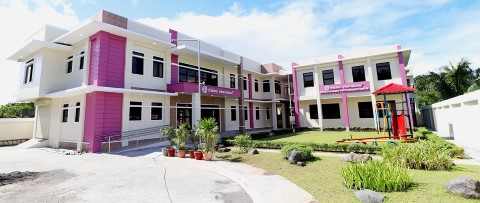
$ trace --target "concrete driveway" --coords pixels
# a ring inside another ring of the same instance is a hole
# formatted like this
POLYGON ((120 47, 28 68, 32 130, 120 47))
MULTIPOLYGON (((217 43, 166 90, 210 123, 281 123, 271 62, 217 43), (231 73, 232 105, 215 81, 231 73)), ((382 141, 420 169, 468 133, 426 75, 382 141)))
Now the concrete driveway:
POLYGON ((66 155, 56 153, 51 149, 18 149, 12 147, 0 148, 0 174, 15 171, 35 171, 42 172, 38 178, 0 187, 0 202, 169 202, 169 196, 173 202, 308 202, 315 201, 312 196, 282 177, 245 164, 222 161, 213 161, 209 162, 186 159, 164 157, 158 152, 159 148, 154 148, 127 152, 120 155, 102 154, 66 155))

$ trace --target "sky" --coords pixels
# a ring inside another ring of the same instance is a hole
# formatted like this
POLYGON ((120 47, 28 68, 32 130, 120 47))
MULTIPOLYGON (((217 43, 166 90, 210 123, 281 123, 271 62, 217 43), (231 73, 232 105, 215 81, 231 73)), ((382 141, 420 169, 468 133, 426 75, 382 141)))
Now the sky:
POLYGON ((480 1, 466 0, 381 0, 299 0, 295 1, 255 0, 242 1, 222 0, 150 0, 18 0, 0 0, 0 25, 2 29, 0 40, 0 105, 13 101, 19 85, 19 63, 5 60, 22 46, 27 38, 47 24, 71 29, 84 20, 103 9, 166 31, 171 28, 219 46, 225 49, 263 63, 273 62, 288 68, 290 63, 298 60, 342 53, 374 47, 399 44, 404 48, 413 49, 408 67, 416 75, 438 70, 451 62, 455 64, 462 58, 470 59, 473 68, 480 68, 480 1))

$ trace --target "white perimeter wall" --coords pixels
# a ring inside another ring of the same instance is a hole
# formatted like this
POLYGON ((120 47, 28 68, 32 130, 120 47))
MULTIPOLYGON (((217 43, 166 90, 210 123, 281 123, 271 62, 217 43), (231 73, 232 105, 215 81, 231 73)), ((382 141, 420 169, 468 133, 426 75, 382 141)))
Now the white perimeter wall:
POLYGON ((28 139, 32 138, 33 134, 33 128, 35 119, 33 118, 1 118, 0 121, 0 139, 1 141, 6 140, 27 139, 28 139))
POLYGON ((437 103, 431 105, 422 109, 422 113, 426 126, 437 131, 438 135, 444 137, 453 137, 457 144, 474 148, 480 151, 480 135, 478 129, 478 116, 480 112, 480 91, 477 91, 437 103))

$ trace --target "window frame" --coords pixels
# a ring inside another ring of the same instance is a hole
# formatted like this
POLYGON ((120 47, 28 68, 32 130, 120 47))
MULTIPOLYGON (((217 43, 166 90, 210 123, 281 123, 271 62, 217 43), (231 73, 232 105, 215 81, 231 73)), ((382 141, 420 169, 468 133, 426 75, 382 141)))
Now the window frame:
POLYGON ((282 94, 281 91, 282 93, 281 88, 281 82, 277 80, 274 80, 274 88, 275 94, 282 94))
POLYGON ((259 92, 259 88, 258 81, 259 83, 258 79, 255 79, 254 82, 254 88, 255 92, 259 92))
MULTIPOLYGON (((178 74, 179 82, 183 82, 198 83, 198 70, 197 66, 190 65, 190 64, 183 63, 179 63, 179 70, 178 74), (186 73, 181 73, 184 72, 186 73)), ((200 68, 200 80, 204 81, 206 86, 207 85, 214 86, 218 86, 218 71, 201 67, 200 68)))
POLYGON ((61 116, 62 120, 61 119, 62 123, 68 123, 69 111, 69 104, 63 104, 62 111, 62 118, 61 116))
POLYGON ((237 119, 237 115, 236 106, 231 106, 230 112, 231 116, 230 118, 232 118, 229 120, 233 121, 236 121, 237 119))
POLYGON ((236 79, 235 74, 230 74, 230 88, 235 88, 236 84, 236 79))
POLYGON ((312 104, 310 105, 309 106, 309 118, 312 119, 319 119, 318 106, 317 104, 312 104))
POLYGON ((129 110, 129 121, 141 121, 142 119, 142 115, 143 111, 142 104, 144 103, 135 101, 130 101, 129 110), (132 116, 132 110, 134 109, 140 109, 139 113, 140 114, 134 117, 132 116), (133 119, 131 118, 133 117, 133 119))
POLYGON ((260 107, 255 107, 255 112, 256 110, 255 114, 255 118, 256 120, 260 120, 260 107))
POLYGON ((164 59, 160 57, 154 56, 153 55, 152 64, 152 76, 156 78, 164 78, 164 59), (158 67, 155 66, 158 65, 158 67))
POLYGON ((359 82, 366 81, 365 71, 365 67, 362 65, 358 65, 360 66, 353 66, 352 69, 352 78, 353 82, 359 82), (359 78, 355 76, 359 76, 361 74, 358 72, 364 73, 361 75, 363 76, 359 78))
POLYGON ((34 63, 34 59, 31 59, 25 63, 25 71, 24 84, 28 84, 33 82, 34 63))
POLYGON ((145 56, 144 54, 139 52, 133 51, 132 54, 132 60, 131 73, 135 75, 144 75, 145 72, 144 71, 145 61, 144 56, 145 56), (140 63, 141 61, 141 65, 139 65, 140 63))
POLYGON ((314 87, 314 81, 313 72, 307 72, 303 73, 303 80, 304 88, 310 87, 314 87), (308 79, 308 80, 306 79, 307 77, 308 79))
POLYGON ((243 90, 248 90, 248 86, 247 88, 248 84, 248 81, 246 77, 243 77, 243 90))
POLYGON ((270 108, 268 107, 266 107, 266 120, 269 120, 270 118, 270 108))
POLYGON ((380 63, 376 63, 377 80, 379 81, 384 80, 388 80, 392 79, 392 74, 391 69, 390 62, 384 62, 380 63), (386 71, 388 67, 388 73, 385 72, 385 69, 386 71), (384 69, 383 71, 379 71, 382 69, 384 69), (388 75, 388 77, 384 77, 388 75))
POLYGON ((84 51, 81 51, 79 57, 80 57, 79 62, 79 70, 83 70, 84 68, 84 57, 85 59, 84 55, 85 57, 84 51))
POLYGON ((243 106, 244 114, 244 120, 248 120, 249 111, 248 106, 243 106))
POLYGON ((338 103, 331 103, 329 104, 322 104, 322 119, 341 119, 341 115, 340 104, 338 103), (328 111, 332 109, 338 109, 338 114, 331 113, 328 111), (331 108, 334 106, 336 108, 331 108))
POLYGON ((75 109, 75 118, 74 122, 78 123, 80 120, 80 118, 81 114, 80 116, 81 111, 80 107, 81 103, 80 102, 76 102, 75 109))
POLYGON ((163 103, 161 102, 153 102, 151 103, 150 116, 150 120, 153 121, 163 120, 163 103), (155 110, 159 110, 158 114, 155 114, 156 115, 158 115, 158 119, 155 119, 153 118, 154 114, 154 108, 155 110))
POLYGON ((373 106, 372 102, 358 102, 357 105, 359 118, 374 118, 373 106), (363 108, 365 107, 369 108, 366 110, 363 108), (366 114, 364 113, 369 112, 366 114), (368 115, 369 114, 371 115, 368 115))
POLYGON ((263 80, 262 86, 263 92, 270 92, 270 80, 263 80))
POLYGON ((72 56, 68 56, 66 62, 66 74, 69 74, 73 72, 73 65, 74 59, 74 55, 70 55, 72 56))
POLYGON ((330 69, 326 70, 322 70, 322 75, 323 85, 331 85, 335 84, 335 78, 333 69, 330 69), (328 75, 331 74, 331 77, 326 77, 326 75, 328 75), (331 81, 332 82, 327 82, 327 81, 331 81))

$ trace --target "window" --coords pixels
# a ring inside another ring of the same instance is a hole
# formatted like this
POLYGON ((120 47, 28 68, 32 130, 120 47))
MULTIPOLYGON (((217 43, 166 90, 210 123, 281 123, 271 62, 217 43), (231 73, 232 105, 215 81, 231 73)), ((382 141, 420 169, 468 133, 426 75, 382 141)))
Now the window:
POLYGON ((380 80, 385 80, 392 79, 391 74, 390 66, 389 62, 384 62, 386 63, 378 63, 376 64, 377 74, 377 79, 380 80))
POLYGON ((64 123, 68 122, 68 110, 69 104, 65 104, 63 105, 62 116, 62 122, 64 123))
POLYGON ((309 73, 303 73, 303 76, 304 88, 308 87, 312 87, 314 86, 314 82, 313 73, 311 72, 307 72, 309 73))
POLYGON ((230 74, 230 88, 235 88, 235 75, 234 74, 230 74))
POLYGON ((411 83, 410 79, 407 79, 407 86, 410 87, 411 87, 411 83))
POLYGON ((142 102, 138 102, 132 101, 130 102, 129 115, 129 120, 132 121, 141 120, 142 116, 142 102))
POLYGON ((323 119, 340 119, 340 108, 338 103, 334 103, 336 104, 322 104, 322 115, 323 119))
POLYGON ((255 81, 254 86, 255 93, 256 92, 260 91, 259 90, 258 80, 257 79, 253 80, 255 81))
POLYGON ((256 120, 260 120, 260 108, 259 107, 255 107, 256 111, 256 116, 255 114, 256 120))
POLYGON ((373 114, 373 110, 372 103, 370 102, 358 102, 359 117, 362 118, 374 118, 373 114))
POLYGON ((266 119, 269 120, 270 118, 270 110, 267 106, 266 111, 266 119))
POLYGON ((247 78, 245 77, 243 77, 243 89, 246 90, 247 90, 247 78))
POLYGON ((135 52, 133 52, 132 61, 132 74, 134 74, 143 75, 144 73, 144 58, 143 60, 144 55, 143 53, 135 52))
POLYGON ((80 118, 80 102, 78 102, 76 103, 75 114, 75 122, 79 122, 80 118))
POLYGON ((163 107, 162 109, 163 104, 162 103, 152 102, 151 113, 151 120, 162 120, 162 111, 163 107))
POLYGON ((318 113, 318 107, 315 103, 314 105, 309 105, 310 119, 317 119, 319 118, 318 113))
POLYGON ((281 85, 280 81, 275 80, 274 83, 275 81, 274 85, 276 95, 277 94, 281 94, 281 85))
MULTIPOLYGON (((179 81, 181 82, 185 82, 198 83, 198 70, 197 66, 195 66, 183 63, 180 63, 179 72, 179 81)), ((208 85, 214 86, 218 86, 218 76, 217 71, 212 70, 204 68, 201 68, 201 73, 200 77, 201 81, 208 85)))
POLYGON ((356 66, 352 67, 352 72, 353 82, 355 82, 366 81, 365 76, 364 66, 363 65, 361 66, 356 66))
POLYGON ((73 68, 73 56, 69 56, 67 59, 67 74, 72 72, 73 68))
POLYGON ((25 73, 24 84, 29 83, 33 81, 34 62, 34 59, 30 59, 32 60, 27 61, 25 67, 25 73))
POLYGON ((153 59, 153 77, 163 78, 164 76, 164 62, 163 64, 164 59, 159 57, 154 56, 153 59))
POLYGON ((244 120, 248 120, 248 107, 246 106, 243 107, 244 111, 244 120))
POLYGON ((84 51, 83 51, 79 54, 81 54, 79 68, 79 70, 82 70, 84 67, 84 51))
POLYGON ((270 92, 270 84, 269 80, 264 80, 263 83, 263 92, 270 92))
POLYGON ((235 106, 231 106, 231 111, 230 109, 231 113, 231 121, 236 121, 237 114, 236 111, 236 107, 235 106))
POLYGON ((323 79, 323 84, 326 85, 330 85, 335 83, 334 79, 334 75, 333 70, 324 70, 322 71, 323 79))

